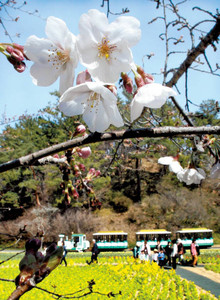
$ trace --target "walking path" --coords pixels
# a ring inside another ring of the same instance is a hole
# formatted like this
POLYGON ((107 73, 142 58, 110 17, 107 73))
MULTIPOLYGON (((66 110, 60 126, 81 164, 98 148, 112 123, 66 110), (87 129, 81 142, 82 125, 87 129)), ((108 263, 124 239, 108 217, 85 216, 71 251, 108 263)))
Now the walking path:
POLYGON ((207 291, 209 291, 218 298, 220 295, 220 275, 213 272, 215 274, 211 276, 208 275, 212 273, 211 271, 206 271, 203 266, 199 266, 195 268, 190 267, 180 266, 178 265, 176 270, 176 274, 188 280, 193 282, 198 286, 207 291), (204 275, 199 275, 202 274, 204 275))

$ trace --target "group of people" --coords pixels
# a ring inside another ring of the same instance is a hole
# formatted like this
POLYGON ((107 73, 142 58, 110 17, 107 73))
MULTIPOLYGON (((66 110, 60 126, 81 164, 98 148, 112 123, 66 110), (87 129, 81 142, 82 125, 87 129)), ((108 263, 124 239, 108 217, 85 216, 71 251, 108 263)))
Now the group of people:
MULTIPOLYGON (((150 250, 152 249, 146 240, 143 245, 139 247, 136 245, 133 249, 133 254, 134 258, 138 258, 142 261, 146 261, 151 260, 157 263, 161 268, 166 265, 170 267, 172 266, 173 269, 176 269, 177 264, 181 264, 184 265, 188 263, 184 259, 184 253, 186 252, 184 247, 180 239, 176 240, 175 239, 171 241, 168 241, 167 246, 163 247, 158 239, 157 244, 154 250, 150 250)), ((192 257, 192 259, 190 262, 194 268, 196 266, 199 253, 199 248, 195 240, 192 240, 192 243, 190 249, 192 257)))
MULTIPOLYGON (((97 244, 95 240, 93 240, 91 251, 91 258, 90 262, 88 261, 85 262, 89 265, 94 262, 98 263, 98 255, 100 252, 98 248, 97 244)), ((66 259, 67 253, 68 252, 66 247, 64 241, 62 242, 63 250, 63 255, 61 260, 60 263, 61 265, 63 261, 64 262, 66 267, 67 267, 67 263, 66 259)))
MULTIPOLYGON (((198 255, 200 255, 199 247, 196 243, 196 239, 193 239, 190 247, 190 251, 192 256, 192 259, 189 263, 184 260, 185 249, 180 239, 176 240, 168 241, 168 243, 164 248, 161 244, 159 239, 155 248, 152 252, 150 245, 145 240, 144 243, 141 247, 136 246, 132 249, 134 258, 138 258, 142 261, 146 261, 151 260, 156 263, 162 268, 166 265, 175 269, 178 263, 183 265, 187 264, 191 264, 194 268, 197 264, 198 255)), ((91 260, 85 262, 89 265, 94 262, 98 263, 98 255, 100 252, 98 248, 97 244, 94 239, 91 250, 91 260)), ((66 267, 67 265, 66 259, 67 251, 64 242, 63 243, 63 256, 60 263, 64 262, 66 267)))

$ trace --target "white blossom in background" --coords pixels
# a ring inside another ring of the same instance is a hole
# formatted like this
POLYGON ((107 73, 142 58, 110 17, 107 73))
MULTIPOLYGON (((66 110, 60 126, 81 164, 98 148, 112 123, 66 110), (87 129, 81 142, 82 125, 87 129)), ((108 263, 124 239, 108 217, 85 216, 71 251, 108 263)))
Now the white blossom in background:
POLYGON ((210 173, 210 178, 215 179, 220 179, 220 162, 218 161, 217 163, 212 166, 210 173))
POLYGON ((205 179, 206 175, 203 169, 197 168, 199 169, 191 168, 186 168, 181 171, 177 173, 177 177, 181 182, 185 182, 187 185, 196 184, 200 184, 201 180, 205 179))
POLYGON ((78 56, 76 48, 76 38, 69 30, 63 20, 50 16, 47 20, 45 31, 48 38, 39 38, 33 35, 28 38, 24 47, 24 53, 34 63, 31 67, 30 71, 33 81, 33 83, 39 86, 48 86, 52 84, 60 77, 59 91, 61 95, 63 92, 73 85, 75 73, 75 69, 78 63, 78 56))
POLYGON ((91 132, 103 132, 112 124, 117 127, 123 126, 123 120, 121 116, 117 107, 117 97, 107 88, 100 82, 87 82, 68 89, 62 96, 59 103, 59 108, 64 114, 68 116, 83 115, 83 119, 88 126, 91 132))
POLYGON ((169 170, 174 173, 176 174, 181 171, 183 170, 183 169, 176 157, 168 156, 166 157, 162 157, 158 159, 158 163, 163 165, 167 165, 169 166, 169 170))
POLYGON ((133 99, 131 103, 131 122, 132 122, 138 118, 139 118, 142 112, 144 107, 153 108, 159 108, 163 106, 168 98, 172 96, 176 96, 177 94, 174 90, 168 87, 162 85, 158 83, 151 83, 143 86, 139 88, 137 93, 133 99))
POLYGON ((138 43, 141 37, 140 23, 136 18, 129 16, 119 16, 116 20, 109 24, 108 20, 105 14, 95 9, 90 9, 88 13, 81 16, 79 23, 79 31, 80 33, 77 39, 77 45, 79 53, 80 61, 88 70, 92 77, 97 81, 112 83, 115 83, 118 79, 121 72, 129 72, 133 64, 133 57, 130 48, 131 47, 138 43))

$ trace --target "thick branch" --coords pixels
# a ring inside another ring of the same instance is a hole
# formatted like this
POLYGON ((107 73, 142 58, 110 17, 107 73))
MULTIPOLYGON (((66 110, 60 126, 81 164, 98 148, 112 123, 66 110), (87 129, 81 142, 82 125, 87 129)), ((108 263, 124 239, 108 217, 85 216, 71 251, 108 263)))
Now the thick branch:
POLYGON ((130 138, 147 137, 151 138, 180 136, 184 137, 185 135, 190 136, 196 135, 211 134, 215 134, 220 135, 220 126, 215 126, 209 127, 204 126, 200 127, 165 127, 147 128, 133 129, 117 131, 102 133, 95 133, 64 142, 36 152, 2 164, 0 166, 0 173, 17 167, 35 165, 39 165, 38 160, 49 155, 52 155, 61 151, 64 151, 71 148, 88 144, 99 142, 125 139, 130 138))
POLYGON ((171 87, 172 87, 176 84, 179 79, 192 64, 195 60, 200 54, 204 53, 205 49, 215 41, 217 41, 220 34, 220 18, 218 18, 215 25, 205 37, 201 39, 201 41, 196 48, 192 49, 190 53, 188 54, 186 58, 174 74, 170 81, 166 83, 166 86, 171 87))

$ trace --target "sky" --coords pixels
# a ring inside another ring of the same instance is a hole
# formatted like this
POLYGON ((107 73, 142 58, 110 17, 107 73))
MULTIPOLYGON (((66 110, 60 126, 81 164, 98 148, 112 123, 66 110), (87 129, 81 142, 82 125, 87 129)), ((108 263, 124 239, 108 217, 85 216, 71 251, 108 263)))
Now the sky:
MULTIPOLYGON (((73 34, 78 35, 78 24, 81 14, 86 13, 89 9, 94 8, 106 13, 107 11, 107 2, 104 0, 104 7, 101 7, 103 0, 30 0, 21 10, 8 7, 0 11, 0 16, 6 29, 14 42, 24 45, 27 38, 31 35, 35 35, 41 38, 46 37, 45 32, 46 18, 52 15, 65 21, 69 29, 73 34), (12 19, 18 18, 17 22, 10 21, 12 19)), ((35 114, 41 109, 45 108, 48 103, 56 103, 56 98, 49 93, 58 90, 59 81, 48 87, 40 87, 33 84, 29 71, 32 63, 28 61, 26 71, 22 73, 16 72, 3 55, 0 55, 0 131, 4 125, 1 125, 3 118, 17 119, 21 114, 35 114)), ((131 49, 132 51, 135 63, 144 67, 146 72, 154 74, 155 82, 162 83, 163 77, 159 74, 164 65, 165 51, 165 43, 159 38, 159 34, 164 30, 162 18, 152 24, 148 24, 152 19, 162 14, 162 9, 156 9, 156 2, 149 0, 110 0, 110 10, 115 13, 120 13, 122 9, 128 8, 130 12, 125 15, 134 16, 140 20, 142 33, 142 37, 139 43, 131 49), (154 54, 150 60, 145 56, 153 52, 154 54)), ((211 75, 204 72, 189 71, 188 76, 188 98, 198 106, 203 100, 212 99, 219 100, 219 91, 220 77, 211 75)), ((211 18, 199 10, 192 10, 192 7, 197 6, 214 13, 218 7, 219 0, 190 0, 178 11, 186 17, 190 24, 194 24, 199 21, 211 18)), ((220 50, 214 52, 212 47, 208 47, 207 54, 213 70, 220 57, 220 50)), ((169 67, 178 67, 185 58, 187 53, 181 53, 177 55, 171 55, 169 61, 169 67)), ((185 104, 184 87, 184 81, 182 77, 178 84, 178 88, 181 93, 177 96, 177 100, 183 108, 185 104)), ((183 30, 179 32, 179 36, 182 35, 186 43, 179 43, 176 49, 181 52, 186 50, 186 45, 189 40, 187 31, 183 30)), ((10 43, 9 37, 5 34, 3 28, 0 23, 0 42, 10 43)), ((213 27, 214 23, 203 23, 200 28, 207 32, 213 27)), ((110 14, 109 17, 109 23, 119 16, 110 14)), ((205 71, 209 71, 206 64, 199 65, 205 71)), ((76 73, 85 69, 80 65, 76 68, 76 73)), ((198 107, 190 104, 190 110, 195 111, 198 107)), ((206 62, 201 55, 201 63, 206 62)), ((18 0, 18 4, 25 1, 18 0)), ((180 2, 173 0, 174 3, 180 2)))

